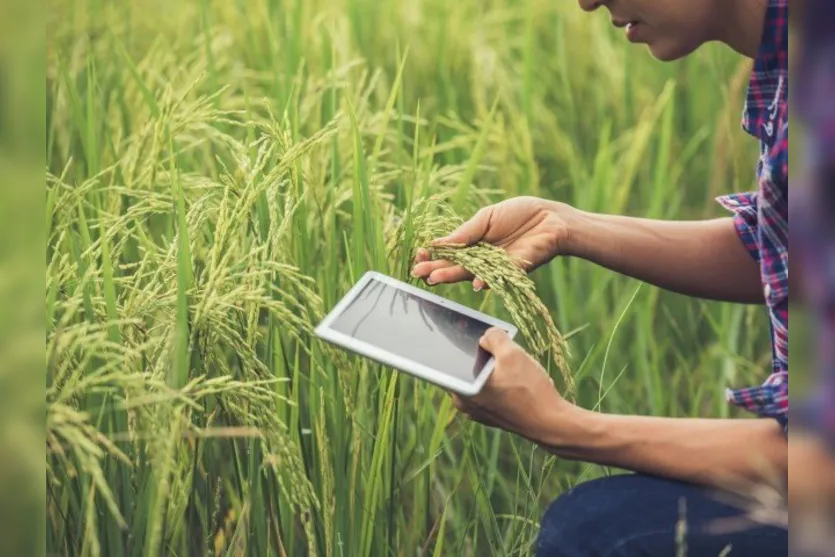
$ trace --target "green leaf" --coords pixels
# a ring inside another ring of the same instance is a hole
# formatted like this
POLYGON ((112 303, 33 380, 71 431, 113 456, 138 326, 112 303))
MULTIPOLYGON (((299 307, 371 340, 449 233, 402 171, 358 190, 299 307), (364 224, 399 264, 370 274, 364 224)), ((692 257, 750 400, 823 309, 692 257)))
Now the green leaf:
POLYGON ((455 190, 453 199, 455 208, 461 208, 467 197, 472 186, 473 180, 486 150, 488 140, 498 106, 500 97, 497 97, 494 102, 488 115, 483 125, 464 172, 459 180, 455 190))

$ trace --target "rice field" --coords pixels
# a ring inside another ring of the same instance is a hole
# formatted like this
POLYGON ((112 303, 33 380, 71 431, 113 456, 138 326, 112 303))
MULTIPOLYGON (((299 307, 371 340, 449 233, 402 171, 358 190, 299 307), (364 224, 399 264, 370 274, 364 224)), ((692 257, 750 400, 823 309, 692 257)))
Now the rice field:
MULTIPOLYGON (((209 555, 436 556, 529 555, 545 505, 573 484, 618 470, 556 460, 522 439, 463 420, 441 390, 321 343, 311 331, 361 274, 370 268, 407 281, 412 255, 439 229, 449 229, 484 205, 518 194, 562 200, 585 210, 682 219, 722 215, 713 196, 752 188, 756 145, 738 128, 749 63, 712 45, 683 62, 664 65, 625 41, 604 13, 586 14, 573 3, 547 0, 197 0, 193 2, 53 0, 48 17, 46 72, 46 553, 57 555, 209 555)), ((770 358, 765 314, 758 308, 687 300, 567 257, 531 274, 539 298, 568 344, 576 403, 602 411, 677 416, 727 416, 723 388, 760 380, 770 358)), ((458 285, 438 288, 439 293, 507 320, 513 317, 506 297, 458 285)), ((530 310, 515 315, 529 328, 544 326, 530 310)), ((553 355, 542 349, 541 361, 559 378, 553 355)))

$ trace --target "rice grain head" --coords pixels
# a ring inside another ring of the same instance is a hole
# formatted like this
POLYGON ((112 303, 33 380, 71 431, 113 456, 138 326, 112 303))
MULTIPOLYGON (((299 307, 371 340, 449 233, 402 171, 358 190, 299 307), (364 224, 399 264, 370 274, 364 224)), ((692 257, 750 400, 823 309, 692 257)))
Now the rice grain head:
MULTIPOLYGON (((531 350, 540 362, 550 356, 560 372, 566 396, 573 397, 574 385, 567 359, 570 355, 567 344, 555 324, 547 308, 537 294, 535 285, 524 270, 525 262, 513 258, 502 248, 482 242, 471 245, 448 243, 430 244, 433 238, 444 237, 461 224, 461 220, 439 195, 423 200, 415 205, 410 216, 415 232, 414 244, 408 256, 412 255, 417 248, 426 246, 433 259, 446 259, 454 262, 484 281, 499 298, 528 344, 531 350)), ((395 233, 394 246, 402 239, 402 227, 395 233)))

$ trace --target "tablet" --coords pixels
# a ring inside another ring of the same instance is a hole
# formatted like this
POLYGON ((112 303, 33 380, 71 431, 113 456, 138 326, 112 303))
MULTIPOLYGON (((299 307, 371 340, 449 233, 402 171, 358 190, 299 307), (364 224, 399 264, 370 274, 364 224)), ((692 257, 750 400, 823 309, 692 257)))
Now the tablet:
POLYGON ((315 329, 317 336, 336 345, 458 393, 470 396, 479 392, 492 371, 495 363, 492 355, 479 346, 479 339, 488 328, 495 326, 505 329, 512 338, 518 330, 515 326, 462 305, 376 272, 368 272, 351 289, 315 329))

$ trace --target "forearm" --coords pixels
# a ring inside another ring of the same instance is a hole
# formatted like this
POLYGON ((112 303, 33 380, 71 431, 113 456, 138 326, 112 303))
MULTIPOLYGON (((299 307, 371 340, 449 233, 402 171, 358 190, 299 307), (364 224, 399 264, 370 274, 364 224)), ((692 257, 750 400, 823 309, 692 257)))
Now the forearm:
POLYGON ((750 480, 762 479, 769 473, 784 478, 788 470, 787 442, 782 430, 775 421, 764 419, 696 419, 609 415, 592 412, 574 407, 571 416, 554 417, 564 423, 543 430, 534 440, 551 452, 563 458, 579 460, 677 479, 710 486, 720 487, 739 479, 750 480), (565 422, 566 418, 572 422, 569 427, 565 422))
POLYGON ((758 266, 738 237, 731 218, 700 221, 666 221, 589 213, 563 207, 569 224, 570 233, 563 250, 564 254, 580 257, 615 271, 672 291, 696 297, 745 303, 763 303, 763 296, 758 266))

